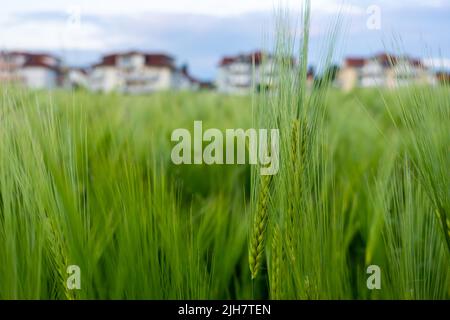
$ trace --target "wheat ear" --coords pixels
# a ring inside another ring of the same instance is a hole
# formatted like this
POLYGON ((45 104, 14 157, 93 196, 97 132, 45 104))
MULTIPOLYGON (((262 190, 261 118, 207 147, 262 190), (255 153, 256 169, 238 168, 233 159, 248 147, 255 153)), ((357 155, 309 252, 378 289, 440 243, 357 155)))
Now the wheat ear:
POLYGON ((256 278, 260 269, 264 252, 265 236, 268 218, 268 211, 270 187, 272 176, 270 175, 261 176, 261 180, 256 212, 254 218, 250 242, 249 255, 249 265, 252 279, 256 278))

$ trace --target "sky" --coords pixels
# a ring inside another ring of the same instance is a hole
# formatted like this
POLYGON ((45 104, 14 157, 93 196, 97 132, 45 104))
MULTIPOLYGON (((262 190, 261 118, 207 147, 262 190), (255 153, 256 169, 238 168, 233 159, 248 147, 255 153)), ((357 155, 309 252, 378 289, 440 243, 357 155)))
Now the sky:
MULTIPOLYGON (((290 9, 292 33, 299 33, 299 25, 295 23, 300 15, 301 0, 105 0, 39 0, 16 0, 3 3, 0 13, 0 50, 23 50, 51 52, 60 56, 68 65, 86 67, 98 61, 102 54, 119 51, 138 50, 167 53, 175 57, 178 64, 188 64, 192 74, 202 79, 213 79, 217 71, 217 66, 222 56, 243 53, 262 48, 270 50, 275 22, 275 11, 281 7, 290 9)), ((425 59, 429 63, 450 69, 450 0, 312 0, 310 64, 317 65, 324 52, 323 48, 329 36, 329 28, 340 14, 343 21, 340 26, 338 50, 334 59, 338 63, 343 57, 375 54, 383 51, 407 53, 412 56, 425 59)))

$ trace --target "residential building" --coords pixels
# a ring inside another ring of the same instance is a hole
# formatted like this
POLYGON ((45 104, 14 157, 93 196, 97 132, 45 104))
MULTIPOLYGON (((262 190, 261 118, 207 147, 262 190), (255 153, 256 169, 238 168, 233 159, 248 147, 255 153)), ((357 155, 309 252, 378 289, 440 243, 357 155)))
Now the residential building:
POLYGON ((5 83, 11 83, 28 87, 34 89, 51 89, 56 87, 60 84, 61 78, 61 62, 59 58, 49 54, 41 54, 13 51, 4 51, 0 53, 0 82, 5 83))
POLYGON ((396 56, 383 53, 369 58, 354 57, 346 59, 343 66, 338 73, 337 81, 338 85, 345 91, 349 91, 356 87, 379 87, 394 88, 407 85, 416 84, 425 84, 432 85, 436 84, 436 79, 431 71, 426 68, 420 60, 415 59, 405 56, 396 56))
POLYGON ((195 81, 187 73, 187 69, 180 69, 175 66, 175 61, 171 56, 164 54, 153 54, 135 51, 130 52, 109 54, 103 57, 101 62, 93 66, 89 78, 90 88, 95 91, 107 92, 112 91, 116 91, 133 94, 140 94, 164 90, 177 90, 190 89, 195 87, 195 81))
MULTIPOLYGON (((219 64, 218 74, 216 79, 215 86, 219 92, 231 94, 246 94, 250 93, 254 90, 259 91, 263 89, 268 90, 275 88, 278 84, 280 76, 280 72, 283 64, 286 68, 286 71, 290 70, 289 74, 284 73, 283 77, 290 77, 292 81, 297 81, 295 75, 295 70, 299 67, 293 57, 289 56, 283 59, 261 51, 257 51, 246 54, 241 54, 234 56, 227 56, 222 59, 219 64)), ((306 80, 306 85, 310 90, 313 86, 315 78, 314 68, 309 67, 307 71, 306 80)))
MULTIPOLYGON (((220 61, 219 66, 218 75, 216 80, 216 84, 218 91, 224 93, 243 94, 250 93, 254 89, 259 90, 263 88, 269 88, 276 85, 277 77, 276 73, 278 68, 276 61, 272 55, 259 51, 258 51, 247 54, 240 54, 236 56, 229 56, 225 57, 220 61)), ((294 63, 293 59, 289 58, 290 63, 294 63)))

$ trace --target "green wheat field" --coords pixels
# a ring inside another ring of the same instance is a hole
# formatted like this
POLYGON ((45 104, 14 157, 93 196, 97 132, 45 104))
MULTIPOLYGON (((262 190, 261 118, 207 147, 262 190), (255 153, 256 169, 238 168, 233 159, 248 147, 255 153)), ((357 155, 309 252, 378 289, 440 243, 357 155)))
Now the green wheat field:
MULTIPOLYGON (((165 92, 144 96, 132 96, 74 91, 33 92, 15 88, 2 88, 0 100, 0 299, 450 299, 450 87, 446 85, 431 87, 405 87, 397 90, 367 89, 344 93, 334 88, 326 75, 315 88, 307 88, 306 78, 308 41, 306 35, 300 43, 301 70, 293 75, 284 57, 292 51, 290 39, 276 45, 282 69, 278 88, 246 96, 227 96, 212 92, 165 92), (171 160, 171 132, 178 128, 192 129, 194 121, 202 120, 204 128, 278 128, 280 132, 280 169, 275 176, 261 176, 258 165, 174 165, 171 160), (381 289, 370 290, 367 285, 367 267, 377 265, 381 275, 381 289), (80 289, 73 290, 67 286, 68 266, 77 265, 81 273, 80 289)), ((306 12, 304 28, 308 31, 308 16, 306 12)), ((331 60, 325 55, 324 64, 331 60)))
POLYGON ((144 97, 61 92, 43 93, 8 91, 3 94, 0 109, 0 299, 226 299, 230 298, 315 299, 449 299, 449 144, 450 88, 442 87, 386 92, 370 90, 346 94, 331 90, 320 102, 321 115, 308 114, 306 123, 293 120, 293 127, 281 131, 280 172, 269 181, 251 172, 258 169, 245 165, 173 165, 170 156, 172 145, 170 134, 175 127, 191 128, 194 120, 203 120, 205 126, 221 128, 248 128, 252 126, 252 99, 248 97, 227 97, 212 93, 165 93, 144 97), (256 257, 260 266, 255 270, 254 222, 262 216, 267 222, 260 246, 265 251, 256 257), (367 290, 366 266, 376 264, 382 271, 381 290, 367 290), (81 290, 67 290, 67 265, 78 265, 81 270, 81 290), (267 202, 261 210, 260 201, 267 202))

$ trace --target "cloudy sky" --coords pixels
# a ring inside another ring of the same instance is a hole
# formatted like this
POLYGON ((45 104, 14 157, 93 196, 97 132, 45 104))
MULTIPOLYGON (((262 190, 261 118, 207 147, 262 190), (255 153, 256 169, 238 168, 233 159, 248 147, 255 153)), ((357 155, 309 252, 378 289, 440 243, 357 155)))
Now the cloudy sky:
MULTIPOLYGON (((176 57, 178 64, 188 63, 193 74, 202 78, 213 78, 219 61, 222 56, 268 47, 274 20, 274 9, 281 5, 290 7, 293 18, 297 16, 302 0, 105 0, 39 0, 16 0, 3 3, 0 13, 0 49, 21 49, 52 52, 62 56, 69 65, 86 66, 97 61, 102 54, 113 51, 136 49, 169 53, 176 57)), ((450 29, 450 0, 312 0, 311 64, 317 64, 324 41, 328 35, 328 27, 341 11, 344 22, 340 48, 336 61, 347 55, 366 55, 386 50, 406 52, 417 57, 439 60, 450 69, 450 44, 448 33, 450 29), (367 23, 373 12, 368 9, 375 6, 380 9, 380 29, 368 28, 367 23)))

